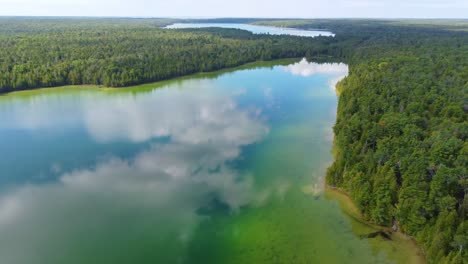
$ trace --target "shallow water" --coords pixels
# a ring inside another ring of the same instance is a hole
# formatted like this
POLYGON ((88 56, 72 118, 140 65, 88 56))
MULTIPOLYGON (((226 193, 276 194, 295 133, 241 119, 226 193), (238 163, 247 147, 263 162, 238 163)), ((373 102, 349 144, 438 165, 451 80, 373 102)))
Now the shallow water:
POLYGON ((290 28, 285 28, 269 26, 254 25, 238 23, 177 23, 164 27, 170 29, 195 28, 206 28, 210 27, 231 28, 246 30, 256 34, 284 35, 288 35, 308 37, 327 36, 334 36, 334 34, 330 32, 326 31, 312 30, 305 30, 290 28))
POLYGON ((323 181, 326 168, 331 162, 332 132, 337 106, 334 84, 348 73, 345 64, 315 64, 302 61, 285 66, 243 68, 229 73, 201 75, 168 82, 156 89, 123 89, 111 91, 80 89, 43 90, 32 94, 17 93, 0 97, 0 239, 0 263, 20 264, 39 263, 356 263, 407 263, 414 252, 398 251, 404 244, 378 239, 360 239, 358 235, 374 230, 344 212, 337 201, 324 194, 323 181))

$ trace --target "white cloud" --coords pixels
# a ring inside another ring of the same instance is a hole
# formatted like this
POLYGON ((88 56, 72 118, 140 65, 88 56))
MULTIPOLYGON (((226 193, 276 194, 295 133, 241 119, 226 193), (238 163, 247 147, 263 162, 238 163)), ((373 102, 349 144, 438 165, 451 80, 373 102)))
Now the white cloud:
POLYGON ((105 100, 97 104, 93 102, 83 106, 85 127, 88 127, 89 132, 97 141, 111 141, 121 139, 139 142, 157 137, 170 136, 173 141, 196 144, 205 142, 243 144, 250 142, 252 138, 257 138, 265 134, 268 129, 260 123, 252 122, 251 117, 255 115, 255 111, 239 111, 234 100, 228 92, 209 86, 210 81, 196 80, 184 82, 185 89, 158 90, 158 97, 143 96, 130 100, 117 98, 105 100), (192 93, 190 87, 197 88, 192 93))
POLYGON ((176 87, 157 89, 157 96, 146 94, 134 97, 117 95, 101 94, 97 92, 85 92, 33 97, 29 99, 14 99, 1 105, 1 110, 6 118, 0 122, 0 128, 15 129, 37 130, 58 127, 65 129, 76 126, 87 128, 89 134, 96 140, 100 142, 110 142, 118 140, 137 142, 142 142, 152 138, 163 137, 170 137, 175 141, 193 143, 201 143, 205 140, 214 141, 227 141, 239 144, 249 142, 250 138, 256 138, 267 132, 268 128, 258 123, 251 122, 252 117, 258 116, 260 109, 250 109, 246 111, 239 111, 231 92, 213 87, 209 80, 193 80, 184 82, 176 87))
MULTIPOLYGON (((257 114, 239 109, 229 95, 216 88, 208 86, 203 81, 186 82, 184 86, 199 85, 197 90, 157 90, 158 96, 154 98, 149 94, 133 97, 108 96, 102 101, 96 92, 89 105, 75 100, 74 108, 83 115, 78 119, 89 127, 89 133, 98 140, 107 141, 118 140, 143 141, 154 137, 165 136, 170 138, 169 142, 155 144, 128 160, 114 158, 101 162, 93 168, 85 168, 62 174, 58 182, 22 186, 0 196, 0 261, 7 263, 43 263, 42 256, 66 257, 67 250, 76 248, 76 254, 85 254, 74 244, 80 234, 87 234, 89 241, 97 241, 111 234, 118 234, 114 247, 124 250, 128 240, 136 233, 148 233, 157 244, 156 237, 177 234, 180 240, 168 240, 164 242, 181 248, 190 241, 192 232, 205 217, 196 212, 200 209, 210 209, 214 201, 224 204, 232 214, 245 205, 258 206, 264 204, 276 187, 271 190, 255 190, 254 183, 249 175, 241 175, 227 163, 240 157, 242 147, 262 140, 268 132, 268 127, 257 114), (129 226, 133 228, 131 232, 119 232, 129 226)), ((47 121, 40 119, 27 129, 45 128, 51 124, 47 121)), ((42 107, 28 105, 32 108, 23 113, 42 107)), ((53 119, 59 123, 66 119, 53 119)), ((55 110, 53 103, 47 106, 55 110)))
MULTIPOLYGON (((7 193, 0 193, 0 263, 46 263, 41 257, 53 256, 66 260, 67 254, 86 255, 78 239, 84 235, 95 250, 106 250, 106 237, 112 235, 113 243, 111 251, 126 250, 129 240, 134 239, 135 234, 143 234, 153 242, 158 243, 158 237, 173 238, 162 241, 182 249, 191 241, 192 233, 207 216, 199 213, 200 209, 208 211, 221 202, 229 213, 239 212, 245 206, 262 206, 272 199, 283 199, 292 186, 286 181, 279 180, 263 188, 256 186, 249 172, 240 173, 230 166, 230 161, 241 159, 242 147, 259 142, 269 134, 269 128, 262 116, 262 109, 251 107, 240 108, 233 97, 245 93, 246 89, 235 90, 214 86, 212 81, 200 79, 182 82, 169 88, 160 88, 151 92, 131 96, 127 94, 102 94, 98 91, 33 97, 29 99, 2 104, 0 110, 7 119, 0 123, 0 127, 28 130, 75 127, 86 128, 91 138, 99 142, 145 142, 153 138, 168 137, 167 141, 161 141, 138 153, 128 160, 113 158, 100 162, 93 168, 79 168, 74 171, 63 172, 59 164, 54 163, 50 169, 56 173, 62 173, 57 182, 21 186, 7 193)), ((294 74, 307 76, 311 74, 323 73, 340 76, 347 68, 342 65, 316 65, 302 61, 284 69, 294 74)), ((273 90, 268 87, 260 87, 265 98, 273 96, 273 90)))
POLYGON ((322 64, 316 63, 309 63, 304 57, 300 62, 286 66, 284 67, 285 71, 292 73, 293 75, 308 76, 319 74, 327 74, 340 75, 340 76, 348 74, 348 66, 343 63, 326 63, 322 64))

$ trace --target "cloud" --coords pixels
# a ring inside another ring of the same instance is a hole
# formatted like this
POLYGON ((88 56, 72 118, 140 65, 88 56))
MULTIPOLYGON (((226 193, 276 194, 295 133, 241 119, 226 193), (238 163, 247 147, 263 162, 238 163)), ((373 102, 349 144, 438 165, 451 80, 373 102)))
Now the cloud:
MULTIPOLYGON (((227 213, 236 213, 244 206, 262 206, 276 189, 274 185, 271 190, 256 190, 252 178, 248 173, 242 174, 230 167, 229 162, 240 158, 242 147, 262 140, 270 130, 258 114, 239 109, 228 93, 208 85, 204 81, 186 82, 184 86, 196 85, 198 89, 179 90, 175 88, 157 91, 158 95, 145 94, 141 96, 107 96, 104 100, 98 96, 81 101, 74 100, 79 122, 87 127, 91 136, 100 141, 126 140, 136 142, 145 141, 155 137, 168 137, 169 141, 152 145, 128 160, 110 158, 90 168, 79 168, 61 175, 58 181, 35 185, 25 185, 0 195, 0 263, 45 263, 48 256, 54 256, 65 261, 69 253, 86 256, 91 253, 78 244, 83 233, 96 250, 107 250, 107 245, 99 243, 110 235, 114 237, 112 250, 125 250, 133 236, 145 237, 153 243, 163 243, 182 248, 191 240, 191 235, 200 222, 204 220, 211 210, 226 208, 227 213)), ((50 125, 49 121, 41 118, 32 122, 28 129, 46 128, 50 125)), ((37 106, 47 101, 37 100, 32 109, 47 107, 54 109, 54 103, 37 106)), ((64 119, 54 119, 55 123, 68 122, 64 119)), ((107 252, 105 256, 116 256, 107 252)))
POLYGON ((306 76, 310 76, 318 74, 346 75, 348 72, 348 66, 343 63, 325 63, 321 64, 317 63, 309 63, 304 57, 300 62, 293 64, 284 67, 285 71, 292 73, 294 75, 298 75, 306 77, 306 76))
POLYGON ((88 133, 98 142, 107 142, 120 141, 143 142, 153 138, 170 137, 173 141, 193 143, 200 143, 204 140, 243 144, 268 132, 268 127, 258 122, 252 122, 252 118, 257 117, 261 109, 249 109, 249 111, 240 111, 237 106, 232 93, 214 86, 210 80, 199 79, 187 81, 169 88, 159 88, 156 94, 144 94, 140 96, 131 97, 127 94, 121 95, 96 92, 82 92, 34 97, 30 99, 13 99, 1 105, 5 118, 0 124, 0 129, 49 130, 56 130, 56 126, 64 130, 77 127, 85 127, 88 133))
MULTIPOLYGON (((343 63, 309 63, 304 57, 300 62, 283 67, 285 71, 290 73, 294 75, 302 76, 306 77, 320 74, 331 75, 328 81, 329 88, 333 91, 335 91, 335 87, 338 82, 348 75, 349 70, 347 65, 343 63)), ((316 91, 314 94, 317 95, 316 91)))
POLYGON ((235 102, 229 93, 209 86, 209 81, 198 80, 184 82, 184 87, 196 87, 196 91, 191 92, 190 89, 175 89, 158 91, 158 96, 152 97, 139 97, 134 100, 118 99, 104 100, 98 104, 93 102, 83 106, 84 116, 84 122, 91 136, 100 141, 112 141, 121 139, 140 142, 153 138, 170 136, 173 141, 188 143, 204 143, 208 141, 215 143, 232 144, 245 144, 264 135, 269 130, 263 124, 251 121, 256 111, 239 111, 235 102))
MULTIPOLYGON (((232 165, 232 161, 242 159, 242 147, 260 142, 269 134, 270 129, 262 114, 262 109, 254 106, 238 107, 235 96, 248 92, 244 87, 240 90, 226 89, 208 80, 199 79, 182 82, 169 88, 160 88, 148 93, 132 95, 116 93, 84 92, 52 95, 2 104, 2 115, 10 119, 0 125, 8 129, 31 130, 84 129, 91 139, 99 143, 127 142, 134 143, 148 142, 156 138, 165 138, 157 143, 149 143, 128 159, 112 157, 102 160, 91 167, 77 168, 71 171, 65 169, 58 163, 52 163, 50 170, 60 175, 57 181, 33 185, 27 184, 0 194, 0 263, 48 263, 47 258, 54 255, 58 263, 66 262, 70 257, 93 256, 98 253, 106 257, 116 256, 114 252, 131 252, 130 246, 144 247, 146 241, 149 248, 139 248, 133 251, 147 250, 152 253, 155 248, 175 247, 180 249, 181 255, 188 246, 196 229, 213 213, 236 214, 246 207, 259 207, 269 203, 273 199, 282 200, 293 187, 286 179, 279 179, 260 188, 249 171, 238 172, 232 165)), ((341 65, 316 65, 302 61, 284 70, 301 76, 319 73, 329 73, 332 77, 341 75, 345 68, 341 65)), ((274 91, 269 86, 261 87, 259 97, 272 97, 274 91)), ((175 263, 173 252, 160 252, 175 263)), ((81 263, 90 263, 89 259, 82 259, 81 263)))

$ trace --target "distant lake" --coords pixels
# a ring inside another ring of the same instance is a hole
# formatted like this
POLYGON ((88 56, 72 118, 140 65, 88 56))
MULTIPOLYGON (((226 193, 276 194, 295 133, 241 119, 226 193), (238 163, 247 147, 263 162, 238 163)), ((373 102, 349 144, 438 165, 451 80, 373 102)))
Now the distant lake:
POLYGON ((283 35, 288 35, 308 37, 327 36, 334 36, 333 32, 323 31, 305 30, 289 28, 285 28, 268 26, 252 25, 248 24, 236 23, 175 23, 164 28, 172 29, 191 28, 206 28, 211 27, 228 28, 232 28, 246 30, 251 32, 255 34, 260 34, 283 35))
POLYGON ((134 88, 109 90, 65 88, 23 92, 0 96, 0 263, 6 264, 201 263, 410 263, 408 243, 380 238, 359 238, 376 230, 342 211, 340 204, 324 190, 324 175, 332 160, 333 126, 336 118, 337 100, 334 85, 348 74, 348 66, 340 63, 328 64, 309 63, 305 60, 289 60, 270 63, 255 64, 221 72, 196 75, 134 88))

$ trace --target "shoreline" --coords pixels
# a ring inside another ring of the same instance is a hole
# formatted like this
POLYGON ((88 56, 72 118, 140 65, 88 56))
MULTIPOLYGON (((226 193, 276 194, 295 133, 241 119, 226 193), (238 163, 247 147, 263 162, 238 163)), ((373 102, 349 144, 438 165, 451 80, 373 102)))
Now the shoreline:
MULTIPOLYGON (((374 230, 379 233, 383 232, 390 235, 394 243, 408 244, 408 249, 414 253, 407 252, 407 256, 410 257, 409 263, 420 264, 427 264, 426 256, 423 249, 412 236, 407 235, 401 232, 399 228, 396 232, 390 227, 378 225, 368 221, 347 192, 337 187, 329 185, 324 183, 325 186, 324 191, 325 197, 335 200, 339 205, 342 212, 355 221, 374 230)), ((335 86, 335 92, 339 103, 341 87, 343 82, 348 75, 339 81, 335 86)), ((334 137, 331 150, 334 161, 335 159, 335 154, 336 148, 335 141, 335 137, 334 137)))
MULTIPOLYGON (((353 220, 359 223, 359 224, 367 226, 369 229, 373 229, 377 233, 383 232, 390 235, 390 240, 398 246, 402 246, 402 249, 407 249, 406 253, 410 258, 408 263, 412 263, 423 264, 427 263, 426 257, 422 248, 413 237, 403 233, 400 231, 395 231, 390 227, 378 225, 368 221, 357 207, 356 205, 347 192, 339 188, 329 185, 325 185, 324 193, 326 198, 336 201, 343 212, 353 220)), ((376 239, 364 237, 360 239, 376 239)))
POLYGON ((45 92, 57 90, 80 89, 95 89, 101 91, 110 91, 139 89, 158 88, 172 82, 182 81, 186 79, 207 77, 208 78, 214 78, 222 74, 240 70, 244 70, 265 67, 273 67, 279 65, 287 65, 301 60, 304 57, 299 57, 297 58, 286 58, 262 61, 264 60, 260 60, 244 63, 239 65, 206 72, 197 72, 166 79, 150 82, 120 87, 110 87, 102 85, 92 84, 85 84, 69 85, 45 87, 40 87, 28 89, 21 89, 10 91, 0 92, 0 98, 4 96, 21 95, 33 94, 39 92, 45 92))
MULTIPOLYGON (((391 227, 378 225, 366 220, 364 214, 359 209, 349 194, 343 189, 324 183, 324 193, 325 197, 335 200, 339 205, 342 212, 361 224, 369 227, 377 232, 389 233, 391 239, 392 237, 401 243, 401 242, 406 243, 409 241, 410 250, 414 251, 414 255, 410 258, 409 263, 422 264, 427 264, 425 253, 423 249, 412 236, 402 233, 399 228, 395 232, 391 227)), ((339 105, 340 93, 342 89, 343 82, 349 75, 349 71, 347 75, 335 84, 335 91, 339 105)), ((335 134, 334 137, 331 152, 332 152, 333 160, 337 159, 335 153, 337 151, 335 143, 335 134)), ((411 254, 407 255, 411 257, 411 254)))
MULTIPOLYGON (((34 96, 38 94, 59 92, 63 91, 68 92, 79 90, 86 90, 102 92, 129 92, 136 91, 141 92, 148 91, 163 87, 171 83, 183 81, 188 79, 199 78, 216 78, 220 75, 240 70, 246 70, 267 67, 272 67, 280 65, 285 65, 296 62, 302 58, 287 58, 267 61, 258 61, 250 62, 236 66, 221 69, 209 72, 199 72, 154 82, 122 87, 108 87, 100 85, 71 85, 51 87, 46 87, 0 93, 0 98, 12 96, 34 96)), ((414 238, 399 231, 394 231, 389 227, 377 225, 366 220, 364 216, 347 192, 339 188, 325 184, 325 196, 334 200, 338 203, 343 213, 344 213, 358 223, 376 231, 389 232, 394 243, 402 242, 402 244, 411 244, 410 251, 415 252, 408 256, 413 256, 408 263, 427 263, 424 252, 414 238)), ((339 101, 339 87, 344 78, 336 84, 335 91, 339 101)), ((374 239, 372 238, 360 238, 363 239, 374 239)))

